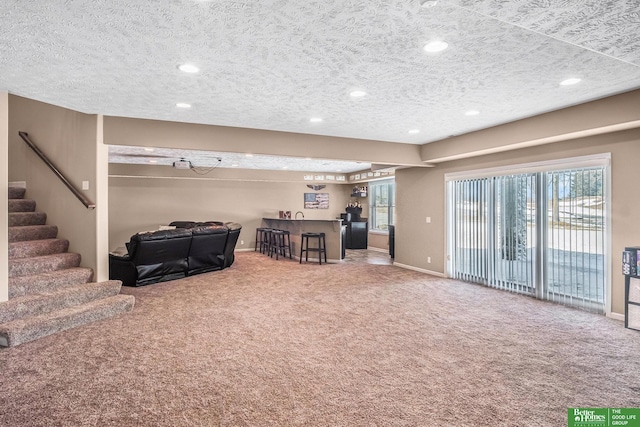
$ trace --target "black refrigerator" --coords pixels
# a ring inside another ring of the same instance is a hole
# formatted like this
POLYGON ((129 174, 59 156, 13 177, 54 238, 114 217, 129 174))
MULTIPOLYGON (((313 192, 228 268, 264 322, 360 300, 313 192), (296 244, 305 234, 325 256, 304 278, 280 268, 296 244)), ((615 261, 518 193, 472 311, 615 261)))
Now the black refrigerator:
POLYGON ((367 218, 361 218, 359 214, 360 213, 350 212, 340 214, 343 221, 343 225, 346 225, 345 242, 346 249, 367 249, 368 241, 368 225, 367 218))

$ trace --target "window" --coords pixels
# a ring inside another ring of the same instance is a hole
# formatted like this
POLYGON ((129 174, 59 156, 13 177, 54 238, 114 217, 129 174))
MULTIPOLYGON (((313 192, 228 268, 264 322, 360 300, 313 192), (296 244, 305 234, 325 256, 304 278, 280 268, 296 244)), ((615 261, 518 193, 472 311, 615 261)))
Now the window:
POLYGON ((608 215, 607 192, 608 157, 539 167, 518 167, 519 173, 501 173, 497 171, 461 176, 454 174, 448 177, 448 241, 450 262, 449 273, 452 277, 584 308, 598 312, 606 312, 607 269, 606 265, 607 219, 608 215))
POLYGON ((369 187, 370 193, 370 202, 369 225, 371 230, 378 231, 388 232, 389 226, 394 224, 395 212, 395 180, 384 180, 370 183, 369 187))

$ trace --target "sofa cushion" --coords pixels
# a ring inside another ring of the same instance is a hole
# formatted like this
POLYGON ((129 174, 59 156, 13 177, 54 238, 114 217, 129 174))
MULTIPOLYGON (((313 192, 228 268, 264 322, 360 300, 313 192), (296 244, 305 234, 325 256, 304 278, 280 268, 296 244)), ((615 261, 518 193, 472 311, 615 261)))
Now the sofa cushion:
POLYGON ((190 229, 175 229, 132 235, 129 247, 130 258, 136 267, 138 274, 137 280, 138 284, 175 279, 186 275, 188 256, 192 238, 190 229))
POLYGON ((225 245, 224 262, 223 268, 230 267, 233 263, 235 258, 234 255, 234 251, 242 228, 241 224, 233 222, 228 222, 224 224, 229 230, 227 241, 225 245))
POLYGON ((195 274, 222 269, 224 265, 224 255, 228 232, 228 228, 223 225, 210 225, 206 226, 198 226, 191 229, 192 235, 192 241, 188 259, 188 275, 195 274))

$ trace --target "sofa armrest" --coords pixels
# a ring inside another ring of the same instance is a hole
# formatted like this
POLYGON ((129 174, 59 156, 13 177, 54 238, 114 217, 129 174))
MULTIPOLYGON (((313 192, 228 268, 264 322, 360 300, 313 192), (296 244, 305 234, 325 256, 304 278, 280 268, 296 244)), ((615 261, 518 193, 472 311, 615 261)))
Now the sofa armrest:
POLYGON ((136 286, 137 278, 137 270, 130 258, 129 254, 119 255, 109 254, 109 276, 110 280, 120 280, 126 286, 136 286))

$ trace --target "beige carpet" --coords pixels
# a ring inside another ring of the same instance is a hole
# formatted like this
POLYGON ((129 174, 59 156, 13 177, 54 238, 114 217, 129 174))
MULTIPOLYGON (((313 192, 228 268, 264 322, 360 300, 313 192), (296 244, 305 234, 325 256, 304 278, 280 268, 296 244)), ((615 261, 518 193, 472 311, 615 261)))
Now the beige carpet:
POLYGON ((625 330, 622 323, 600 316, 475 285, 436 278, 391 266, 347 263, 320 266, 281 259, 277 261, 256 253, 239 253, 231 269, 146 287, 122 289, 136 297, 136 306, 131 313, 0 351, 0 426, 566 426, 567 407, 640 407, 640 332, 625 330))

